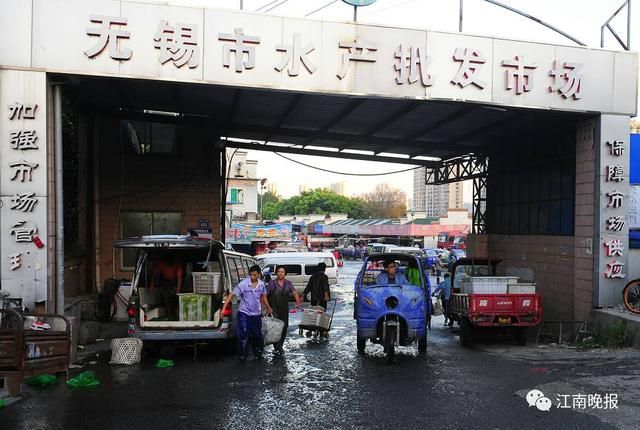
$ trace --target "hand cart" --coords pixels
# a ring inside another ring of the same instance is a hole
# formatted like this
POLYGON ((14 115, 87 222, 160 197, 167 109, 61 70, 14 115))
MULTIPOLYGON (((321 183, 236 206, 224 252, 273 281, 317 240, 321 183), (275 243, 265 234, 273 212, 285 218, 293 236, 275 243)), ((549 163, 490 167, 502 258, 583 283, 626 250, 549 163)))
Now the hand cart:
POLYGON ((61 315, 46 314, 42 315, 24 315, 14 310, 0 308, 0 378, 4 378, 7 391, 10 396, 16 396, 20 394, 22 381, 25 377, 51 373, 68 372, 70 357, 70 324, 68 319, 61 315), (52 326, 46 330, 36 330, 25 328, 25 321, 29 318, 49 321, 52 326))
POLYGON ((318 339, 318 337, 328 339, 337 302, 337 299, 332 299, 333 307, 330 316, 323 306, 307 306, 303 308, 303 317, 301 322, 299 325, 299 335, 302 335, 305 330, 307 337, 313 336, 314 339, 318 339))

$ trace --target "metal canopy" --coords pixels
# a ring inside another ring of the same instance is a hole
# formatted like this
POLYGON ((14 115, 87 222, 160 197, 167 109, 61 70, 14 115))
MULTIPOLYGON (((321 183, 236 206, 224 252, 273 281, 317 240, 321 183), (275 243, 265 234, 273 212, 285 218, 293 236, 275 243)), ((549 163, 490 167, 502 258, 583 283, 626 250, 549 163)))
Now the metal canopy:
POLYGON ((244 140, 239 143, 228 142, 228 146, 251 149, 380 161, 436 167, 440 161, 471 154, 488 153, 495 144, 522 136, 584 118, 585 114, 491 106, 472 103, 406 99, 389 99, 378 97, 332 95, 185 83, 99 77, 62 76, 55 79, 67 81, 63 91, 81 107, 80 111, 96 111, 102 114, 166 122, 176 122, 214 129, 222 136, 244 140), (269 143, 287 143, 288 147, 264 145, 265 140, 269 143))

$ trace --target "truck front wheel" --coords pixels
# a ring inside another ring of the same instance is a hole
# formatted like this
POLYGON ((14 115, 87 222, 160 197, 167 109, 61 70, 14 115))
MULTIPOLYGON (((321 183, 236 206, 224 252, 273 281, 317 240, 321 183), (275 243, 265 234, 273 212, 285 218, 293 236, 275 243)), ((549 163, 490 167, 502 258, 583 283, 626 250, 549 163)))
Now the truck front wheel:
POLYGON ((418 343, 418 350, 421 355, 423 355, 426 353, 427 349, 427 332, 425 329, 425 333, 423 337, 419 338, 418 343))
POLYGON ((462 317, 460 321, 460 342, 461 346, 467 347, 473 345, 473 327, 468 318, 462 317))
POLYGON ((526 346, 527 342, 527 331, 526 327, 517 327, 515 332, 515 336, 516 344, 520 346, 526 346))
POLYGON ((367 339, 363 338, 362 338, 358 336, 357 339, 357 350, 359 354, 364 354, 366 346, 366 343, 367 339))

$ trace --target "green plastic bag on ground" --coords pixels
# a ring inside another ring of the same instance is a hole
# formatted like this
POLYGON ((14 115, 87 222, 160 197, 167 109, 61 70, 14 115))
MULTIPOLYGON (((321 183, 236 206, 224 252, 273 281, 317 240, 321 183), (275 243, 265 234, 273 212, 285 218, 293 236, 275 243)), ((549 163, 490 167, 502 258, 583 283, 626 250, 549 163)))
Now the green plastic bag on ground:
POLYGON ((155 366, 158 368, 166 368, 173 367, 174 365, 174 361, 172 360, 163 359, 159 359, 155 366))
POLYGON ((3 409, 6 405, 6 403, 4 399, 0 399, 0 409, 3 409))
POLYGON ((34 387, 45 387, 55 385, 58 383, 57 377, 53 375, 47 374, 35 376, 26 379, 25 382, 28 385, 34 387))
POLYGON ((90 387, 94 387, 100 384, 100 382, 93 371, 86 371, 81 373, 75 377, 67 381, 67 385, 72 388, 90 387))

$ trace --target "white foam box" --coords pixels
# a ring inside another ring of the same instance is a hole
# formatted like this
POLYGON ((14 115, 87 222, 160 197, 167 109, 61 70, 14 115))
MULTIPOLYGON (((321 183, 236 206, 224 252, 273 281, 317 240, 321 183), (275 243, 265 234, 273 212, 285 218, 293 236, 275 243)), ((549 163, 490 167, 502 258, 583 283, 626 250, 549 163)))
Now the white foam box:
POLYGON ((508 294, 536 294, 536 283, 521 283, 519 284, 508 284, 508 294))
POLYGON ((511 277, 471 277, 469 284, 465 286, 466 293, 475 294, 507 294, 509 283, 517 282, 517 278, 511 277))
POLYGON ((142 309, 140 309, 141 320, 145 322, 150 321, 156 318, 162 318, 166 316, 166 309, 163 307, 159 307, 157 308, 151 309, 146 312, 142 309))
POLYGON ((132 286, 130 282, 120 284, 119 291, 120 293, 126 301, 125 304, 120 298, 116 297, 117 307, 117 311, 114 317, 115 321, 129 321, 128 310, 128 301, 132 293, 132 286))

